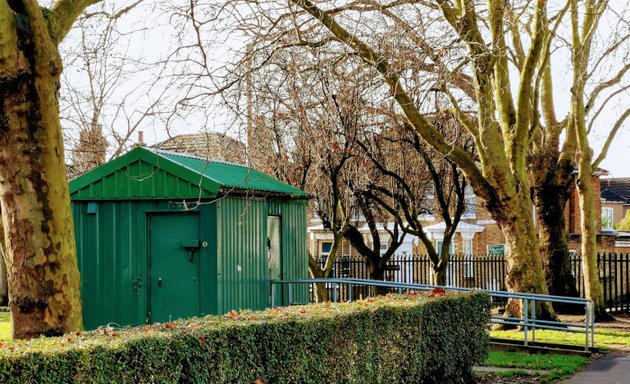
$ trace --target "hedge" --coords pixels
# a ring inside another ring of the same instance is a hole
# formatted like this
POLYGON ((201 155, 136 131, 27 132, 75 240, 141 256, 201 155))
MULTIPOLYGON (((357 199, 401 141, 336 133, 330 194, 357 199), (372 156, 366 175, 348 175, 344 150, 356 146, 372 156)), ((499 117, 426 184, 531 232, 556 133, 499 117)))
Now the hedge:
POLYGON ((462 383, 471 378, 471 367, 485 360, 489 347, 489 300, 485 294, 435 293, 394 295, 344 304, 330 303, 271 309, 259 312, 233 311, 224 316, 214 316, 134 328, 113 329, 107 328, 55 338, 44 338, 0 345, 0 383, 256 383, 462 383))

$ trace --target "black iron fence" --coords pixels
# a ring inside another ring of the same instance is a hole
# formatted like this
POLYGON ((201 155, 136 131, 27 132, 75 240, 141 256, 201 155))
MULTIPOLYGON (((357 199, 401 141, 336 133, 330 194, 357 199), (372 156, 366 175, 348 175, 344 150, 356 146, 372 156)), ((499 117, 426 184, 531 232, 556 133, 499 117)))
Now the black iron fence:
MULTIPOLYGON (((507 290, 505 285, 506 265, 504 256, 473 256, 453 255, 447 268, 446 279, 448 286, 494 290, 507 290)), ((611 312, 630 312, 630 254, 600 253, 598 257, 598 264, 606 305, 611 312)), ((388 263, 385 273, 385 280, 393 282, 421 284, 435 284, 430 259, 426 256, 401 257, 393 257, 388 263)), ((370 278, 367 264, 362 257, 340 257, 334 262, 332 277, 366 279, 370 278)), ((571 259, 572 272, 576 278, 576 286, 580 295, 584 296, 584 284, 580 257, 572 254, 571 259)), ((372 293, 355 290, 352 299, 366 297, 372 293)), ((331 287, 327 287, 330 295, 345 296, 344 292, 333 292, 331 287)), ((326 260, 319 260, 322 266, 326 260)))

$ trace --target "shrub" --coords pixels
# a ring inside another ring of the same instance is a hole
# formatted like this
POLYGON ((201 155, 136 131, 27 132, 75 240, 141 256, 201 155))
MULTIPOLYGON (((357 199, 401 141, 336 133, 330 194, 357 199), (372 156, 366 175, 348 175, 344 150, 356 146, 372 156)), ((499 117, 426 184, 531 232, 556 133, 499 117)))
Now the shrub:
POLYGON ((271 309, 259 312, 231 312, 224 316, 215 316, 134 328, 104 329, 56 338, 42 338, 25 342, 10 343, 0 346, 0 383, 295 383, 460 383, 471 377, 471 366, 485 360, 489 347, 489 302, 486 294, 471 294, 447 293, 434 298, 426 294, 409 293, 343 304, 332 303, 271 309))

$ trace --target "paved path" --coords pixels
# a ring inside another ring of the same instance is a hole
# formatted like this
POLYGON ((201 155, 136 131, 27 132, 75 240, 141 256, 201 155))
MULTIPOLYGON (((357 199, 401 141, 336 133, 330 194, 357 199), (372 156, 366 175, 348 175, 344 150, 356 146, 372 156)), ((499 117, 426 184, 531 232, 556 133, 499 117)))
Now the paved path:
POLYGON ((592 362, 581 371, 564 383, 568 384, 630 384, 630 353, 626 352, 616 351, 608 354, 592 362))

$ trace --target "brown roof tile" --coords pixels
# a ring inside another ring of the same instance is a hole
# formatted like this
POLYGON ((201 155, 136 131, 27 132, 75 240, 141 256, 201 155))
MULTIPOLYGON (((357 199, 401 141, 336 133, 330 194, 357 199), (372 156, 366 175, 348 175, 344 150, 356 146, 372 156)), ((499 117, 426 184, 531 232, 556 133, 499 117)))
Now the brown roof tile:
POLYGON ((240 164, 246 164, 246 149, 243 143, 224 134, 215 132, 201 132, 203 133, 177 135, 153 146, 154 148, 164 150, 189 153, 206 159, 224 161, 240 164))

